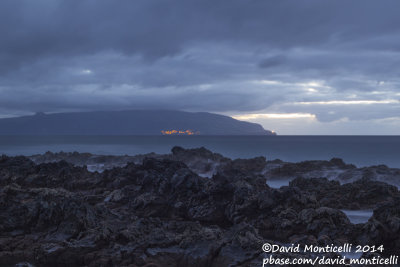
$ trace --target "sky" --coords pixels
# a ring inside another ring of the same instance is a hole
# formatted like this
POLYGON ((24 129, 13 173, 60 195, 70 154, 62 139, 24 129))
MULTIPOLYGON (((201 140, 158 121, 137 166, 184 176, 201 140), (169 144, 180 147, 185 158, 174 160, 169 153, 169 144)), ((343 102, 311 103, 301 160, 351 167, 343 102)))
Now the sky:
POLYGON ((136 0, 0 0, 0 117, 11 117, 43 112, 51 113, 100 110, 163 109, 212 112, 259 123, 265 128, 284 135, 331 134, 400 135, 400 0, 371 1, 367 0, 337 1, 309 0, 136 0))

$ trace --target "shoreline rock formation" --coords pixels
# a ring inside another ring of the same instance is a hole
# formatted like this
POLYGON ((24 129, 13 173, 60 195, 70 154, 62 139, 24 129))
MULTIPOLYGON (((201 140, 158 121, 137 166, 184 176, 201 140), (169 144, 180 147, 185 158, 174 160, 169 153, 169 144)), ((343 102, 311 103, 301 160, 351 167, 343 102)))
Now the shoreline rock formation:
MULTIPOLYGON (((307 170, 321 170, 335 166, 355 172, 360 170, 336 160, 326 163, 321 162, 301 163, 297 168, 291 164, 288 172, 285 164, 292 163, 272 162, 284 171, 284 176, 292 175, 293 180, 289 185, 277 189, 269 187, 265 181, 278 176, 265 157, 232 160, 202 148, 198 149, 186 149, 175 147, 169 155, 146 155, 118 157, 73 153, 44 154, 31 157, 0 157, 0 266, 13 266, 24 263, 34 266, 261 266, 263 258, 269 256, 260 249, 264 243, 281 244, 312 244, 319 245, 351 243, 361 245, 384 245, 383 257, 400 250, 400 242, 396 239, 400 234, 400 194, 397 187, 367 178, 344 184, 324 178, 308 178, 300 177, 307 170), (352 224, 341 208, 355 209, 374 208, 373 216, 365 224, 352 224), (101 172, 89 172, 85 163, 98 161, 108 167, 101 172), (204 178, 197 173, 211 175, 204 178)), ((298 257, 299 254, 284 253, 288 257, 298 257)))

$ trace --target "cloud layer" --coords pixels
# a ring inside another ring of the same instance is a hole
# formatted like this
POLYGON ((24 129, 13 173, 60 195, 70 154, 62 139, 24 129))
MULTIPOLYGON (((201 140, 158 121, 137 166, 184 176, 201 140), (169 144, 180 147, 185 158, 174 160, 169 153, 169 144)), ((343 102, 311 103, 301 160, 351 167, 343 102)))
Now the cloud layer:
MULTIPOLYGON (((400 97, 398 68, 400 63, 400 15, 400 2, 396 0, 376 1, 363 0, 345 1, 324 1, 314 0, 300 1, 224 0, 218 1, 130 0, 52 0, 2 0, 0 6, 0 116, 27 114, 38 111, 51 112, 84 110, 157 108, 215 112, 232 115, 265 114, 311 114, 321 123, 332 123, 340 121, 377 121, 381 124, 400 120, 400 97)), ((302 124, 293 122, 292 133, 302 124)), ((396 134, 396 126, 385 133, 396 134)))

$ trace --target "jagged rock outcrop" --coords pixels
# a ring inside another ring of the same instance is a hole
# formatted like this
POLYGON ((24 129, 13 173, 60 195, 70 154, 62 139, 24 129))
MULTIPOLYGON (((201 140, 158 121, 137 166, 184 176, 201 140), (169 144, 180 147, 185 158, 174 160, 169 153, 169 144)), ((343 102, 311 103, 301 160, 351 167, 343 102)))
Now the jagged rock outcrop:
POLYGON ((326 178, 330 180, 335 180, 341 183, 350 183, 361 179, 366 180, 385 182, 395 186, 400 187, 400 169, 390 168, 384 165, 373 166, 358 168, 354 165, 344 163, 342 159, 334 158, 329 161, 316 160, 310 161, 306 161, 295 163, 291 163, 283 162, 278 160, 267 162, 265 173, 271 180, 292 180, 297 177, 310 178, 326 178))
POLYGON ((318 160, 307 161, 295 163, 285 162, 278 160, 268 161, 263 157, 258 157, 250 159, 229 159, 220 154, 210 151, 203 147, 199 148, 187 149, 180 147, 174 147, 171 154, 158 154, 152 153, 141 155, 130 156, 96 155, 88 153, 68 152, 62 152, 56 153, 48 152, 42 155, 35 155, 28 157, 37 164, 55 162, 63 160, 68 162, 76 166, 85 167, 90 171, 102 171, 116 167, 125 167, 130 161, 140 165, 146 157, 165 159, 184 162, 193 172, 203 177, 211 177, 225 168, 254 173, 263 175, 270 181, 286 181, 286 183, 298 177, 309 178, 325 178, 343 183, 350 183, 361 179, 365 179, 383 182, 400 187, 400 169, 390 168, 384 165, 373 166, 358 168, 351 164, 346 164, 342 159, 334 158, 328 161, 318 160))
POLYGON ((397 255, 400 247, 400 241, 398 237, 400 236, 400 198, 396 198, 395 200, 388 202, 384 203, 374 210, 372 218, 359 230, 359 234, 357 238, 357 242, 361 244, 378 244, 383 246, 387 255, 397 255))
POLYGON ((400 197, 400 193, 397 187, 382 182, 374 181, 364 178, 351 183, 341 185, 338 181, 330 181, 325 178, 304 178, 298 177, 290 182, 290 186, 299 188, 303 192, 311 194, 316 197, 320 204, 329 207, 340 209, 354 209, 359 210, 372 209, 376 207, 381 203, 390 202, 400 197))
MULTIPOLYGON (((394 238, 399 235, 400 223, 398 190, 394 187, 380 182, 364 180, 342 185, 337 182, 324 179, 312 179, 296 178, 289 186, 278 189, 270 188, 266 183, 267 176, 263 171, 268 163, 265 158, 231 160, 202 148, 189 150, 174 148, 172 154, 164 157, 140 157, 140 161, 128 163, 123 167, 115 167, 101 172, 90 172, 84 167, 77 166, 64 160, 37 164, 27 158, 1 156, 0 162, 0 266, 11 266, 24 262, 38 266, 260 266, 265 255, 260 248, 266 242, 285 244, 291 243, 320 245, 349 243, 360 244, 382 244, 391 252, 400 249, 400 243, 394 238), (348 202, 356 207, 375 207, 374 216, 365 224, 352 224, 344 213, 337 208, 345 208, 348 202), (212 178, 201 177, 194 170, 203 170, 202 162, 210 158, 219 163, 212 178)), ((334 165, 343 165, 340 161, 330 163, 334 165)))

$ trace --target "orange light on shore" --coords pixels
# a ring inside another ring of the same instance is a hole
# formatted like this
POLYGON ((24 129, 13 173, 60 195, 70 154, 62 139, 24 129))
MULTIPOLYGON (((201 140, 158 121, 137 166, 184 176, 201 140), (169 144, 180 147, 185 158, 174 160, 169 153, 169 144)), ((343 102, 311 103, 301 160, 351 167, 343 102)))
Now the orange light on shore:
POLYGON ((194 131, 190 130, 163 130, 160 132, 164 135, 194 135, 199 133, 197 132, 195 133, 194 131))

